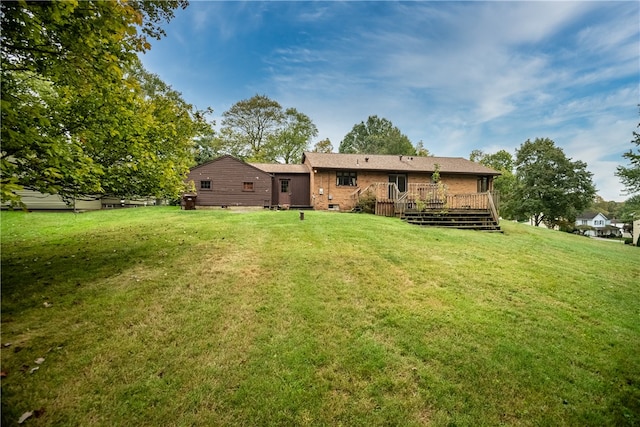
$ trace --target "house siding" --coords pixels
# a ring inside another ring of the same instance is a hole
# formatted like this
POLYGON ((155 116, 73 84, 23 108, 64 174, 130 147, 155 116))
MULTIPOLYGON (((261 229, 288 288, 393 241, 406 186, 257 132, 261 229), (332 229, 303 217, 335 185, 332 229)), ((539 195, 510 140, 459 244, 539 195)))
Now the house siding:
POLYGON ((272 205, 276 205, 280 204, 279 198, 280 190, 280 179, 286 179, 290 180, 290 206, 310 206, 310 177, 308 173, 304 174, 275 173, 272 182, 272 205))
POLYGON ((230 156, 224 156, 192 169, 187 178, 187 182, 194 181, 197 197, 195 206, 255 206, 270 207, 272 200, 272 176, 267 173, 230 156), (211 189, 200 189, 200 181, 211 181, 211 189), (244 186, 245 181, 253 183, 253 191, 245 191, 244 186))
POLYGON ((597 213, 596 215, 591 214, 591 215, 577 217, 575 223, 576 226, 589 226, 595 228, 592 230, 585 230, 584 233, 585 235, 593 237, 604 236, 611 234, 611 230, 607 227, 611 225, 611 221, 605 216, 601 213, 597 213))
MULTIPOLYGON (((76 210, 80 211, 91 210, 97 210, 101 209, 101 201, 97 196, 95 200, 75 200, 75 203, 72 201, 68 204, 63 201, 62 197, 56 194, 44 194, 36 191, 28 190, 22 190, 15 193, 20 196, 22 201, 28 210, 76 210)), ((2 205, 3 208, 7 208, 11 205, 8 202, 2 205)))

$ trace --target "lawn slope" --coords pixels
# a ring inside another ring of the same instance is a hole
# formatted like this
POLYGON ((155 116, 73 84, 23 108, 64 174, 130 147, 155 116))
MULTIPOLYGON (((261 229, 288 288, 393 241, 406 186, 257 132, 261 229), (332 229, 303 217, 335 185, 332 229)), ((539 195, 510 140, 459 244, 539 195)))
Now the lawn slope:
POLYGON ((301 222, 296 212, 181 211, 176 208, 141 208, 82 214, 2 212, 2 372, 2 425, 14 425, 24 412, 36 410, 27 425, 333 425, 640 425, 640 248, 503 222, 504 234, 415 227, 393 218, 309 211, 301 222))

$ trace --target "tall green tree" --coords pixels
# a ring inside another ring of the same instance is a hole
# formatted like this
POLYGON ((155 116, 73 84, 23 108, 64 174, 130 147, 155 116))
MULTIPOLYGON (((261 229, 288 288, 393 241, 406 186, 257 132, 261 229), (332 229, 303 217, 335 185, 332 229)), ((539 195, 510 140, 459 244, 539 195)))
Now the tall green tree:
POLYGON ((230 155, 240 159, 246 159, 246 146, 235 144, 234 136, 229 128, 223 128, 218 132, 211 131, 195 141, 194 154, 195 163, 199 165, 224 155, 230 155))
POLYGON ((409 138, 405 135, 387 119, 374 115, 368 117, 367 121, 356 124, 340 143, 339 149, 339 153, 386 154, 416 155, 416 150, 409 138))
POLYGON ((131 71, 132 77, 140 83, 129 107, 131 112, 126 122, 120 124, 119 133, 106 137, 97 138, 90 147, 97 149, 91 156, 95 159, 103 153, 110 155, 110 160, 99 162, 104 166, 105 174, 101 181, 104 194, 138 196, 153 195, 159 197, 174 197, 181 192, 185 175, 193 164, 194 139, 211 132, 211 128, 205 117, 211 110, 199 111, 183 100, 181 94, 174 90, 156 75, 148 72, 139 64, 131 71))
POLYGON ((618 218, 631 226, 634 220, 640 219, 640 194, 635 194, 637 195, 632 196, 623 202, 618 212, 618 218))
POLYGON ((591 206, 588 208, 591 210, 602 213, 610 219, 619 218, 619 214, 625 202, 618 203, 620 202, 610 201, 604 200, 600 195, 596 195, 591 206))
MULTIPOLYGON (((136 66, 137 54, 150 48, 149 38, 160 38, 164 33, 160 25, 172 18, 174 9, 187 6, 187 1, 148 2, 137 1, 46 2, 26 1, 0 3, 0 18, 2 30, 1 57, 1 96, 2 146, 0 153, 1 191, 2 201, 20 202, 17 191, 24 188, 69 197, 90 194, 104 194, 107 187, 119 192, 126 187, 117 188, 105 182, 106 169, 115 158, 122 162, 137 160, 135 155, 146 157, 147 152, 138 150, 141 144, 133 144, 136 148, 123 159, 110 152, 120 140, 127 144, 139 141, 146 132, 135 127, 148 122, 149 113, 135 74, 130 71, 136 66)), ((170 168, 177 174, 183 173, 177 168, 170 168)), ((122 180, 120 185, 130 185, 122 180)))
POLYGON ((477 162, 498 171, 508 171, 513 172, 514 166, 514 160, 512 154, 505 150, 499 150, 498 152, 490 154, 489 153, 485 153, 481 150, 473 150, 470 156, 470 161, 477 162))
POLYGON ((222 152, 220 143, 220 139, 216 136, 215 132, 210 132, 210 133, 202 136, 195 141, 194 146, 194 159, 196 164, 200 165, 216 158, 225 153, 222 152))
POLYGON ((429 151, 424 145, 424 141, 420 141, 416 144, 415 148, 417 157, 418 156, 425 157, 433 155, 429 152, 429 151))
POLYGON ((633 134, 634 138, 631 142, 636 145, 635 151, 632 149, 622 155, 626 159, 630 162, 628 166, 618 166, 616 174, 621 180, 621 182, 625 185, 627 193, 632 194, 640 193, 640 133, 634 131, 633 134))
POLYGON ((303 153, 309 146, 312 137, 316 137, 318 133, 317 127, 307 115, 298 111, 294 108, 288 108, 285 112, 283 121, 281 128, 277 129, 271 137, 269 143, 269 160, 281 162, 288 164, 294 162, 299 162, 303 153))
POLYGON ((314 152, 321 153, 329 153, 333 152, 333 146, 329 138, 326 138, 322 140, 317 142, 314 146, 312 151, 314 152))
POLYGON ((500 195, 500 215, 506 219, 516 219, 514 200, 514 191, 516 183, 516 178, 514 174, 514 160, 512 154, 505 150, 501 150, 492 154, 487 154, 480 150, 473 150, 470 156, 470 160, 482 164, 495 170, 501 172, 501 175, 496 177, 493 184, 495 191, 500 195))
POLYGON ((239 101, 223 114, 221 133, 227 142, 227 146, 232 147, 239 157, 256 161, 269 161, 270 156, 268 142, 282 126, 285 119, 285 114, 281 105, 276 101, 269 98, 265 95, 256 95, 249 99, 239 101))
POLYGON ((550 227, 556 226, 563 221, 574 222, 578 213, 590 206, 594 198, 596 190, 592 180, 592 173, 588 171, 586 163, 579 161, 573 161, 565 156, 563 150, 555 145, 553 140, 546 138, 537 138, 533 141, 528 140, 517 149, 515 162, 516 180, 513 196, 514 213, 519 216, 533 218, 536 226, 542 223, 550 227))

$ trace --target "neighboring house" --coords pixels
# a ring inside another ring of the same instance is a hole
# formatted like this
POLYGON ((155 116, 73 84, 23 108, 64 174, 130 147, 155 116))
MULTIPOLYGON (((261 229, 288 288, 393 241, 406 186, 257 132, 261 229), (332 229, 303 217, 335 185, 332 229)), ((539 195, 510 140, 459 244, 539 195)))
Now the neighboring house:
POLYGON ((351 210, 356 206, 358 195, 375 184, 384 183, 390 184, 401 194, 419 186, 425 187, 433 184, 432 177, 438 166, 441 182, 446 186, 448 194, 456 195, 484 193, 493 190, 493 179, 499 172, 463 158, 439 157, 424 157, 400 155, 377 155, 304 152, 302 162, 312 171, 310 180, 312 205, 317 210, 351 210))
POLYGON ((631 225, 614 218, 615 219, 612 219, 610 223, 612 227, 614 227, 618 228, 621 232, 621 237, 624 238, 632 238, 631 229, 631 225))
MULTIPOLYGON (((92 200, 71 200, 68 204, 63 201, 62 197, 56 194, 44 194, 36 191, 28 190, 22 190, 15 193, 21 197, 21 200, 28 210, 50 210, 54 211, 63 210, 76 210, 80 211, 89 210, 98 210, 102 207, 100 199, 92 200)), ((3 208, 8 207, 8 203, 2 206, 3 208)))
POLYGON ((640 220, 635 220, 633 223, 633 242, 636 246, 640 246, 640 220))
MULTIPOLYGON (((154 205, 159 202, 154 198, 139 199, 125 199, 113 197, 90 197, 73 199, 66 203, 58 194, 44 194, 36 191, 28 190, 22 190, 16 192, 20 197, 27 210, 64 211, 82 211, 99 210, 103 208, 132 207, 154 205)), ((9 203, 4 203, 2 209, 9 208, 9 203)))
POLYGON ((611 225, 611 221, 603 214, 598 212, 584 212, 578 216, 575 223, 576 227, 584 232, 584 234, 593 237, 601 237, 620 236, 621 232, 619 228, 611 225))

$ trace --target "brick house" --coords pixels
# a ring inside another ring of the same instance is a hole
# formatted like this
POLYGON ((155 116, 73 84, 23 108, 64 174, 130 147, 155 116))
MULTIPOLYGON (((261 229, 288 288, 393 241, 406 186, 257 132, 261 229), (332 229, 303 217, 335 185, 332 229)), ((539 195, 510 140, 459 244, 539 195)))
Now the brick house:
POLYGON ((193 168, 186 179, 194 183, 197 195, 195 206, 230 206, 295 207, 328 210, 350 211, 357 207, 364 195, 374 195, 375 214, 399 217, 425 225, 467 225, 471 228, 497 228, 499 219, 492 189, 494 178, 499 172, 463 158, 324 153, 304 152, 301 164, 270 164, 248 163, 227 155, 193 168), (440 178, 437 184, 433 181, 436 170, 440 178))
POLYGON ((493 188, 493 179, 499 172, 463 158, 439 157, 425 157, 398 155, 377 155, 322 153, 304 152, 302 162, 310 171, 311 205, 317 210, 350 210, 354 208, 359 194, 366 189, 376 184, 383 183, 394 184, 399 193, 405 193, 416 185, 428 186, 433 183, 433 175, 438 167, 441 181, 446 186, 448 195, 466 195, 490 192, 493 188))

